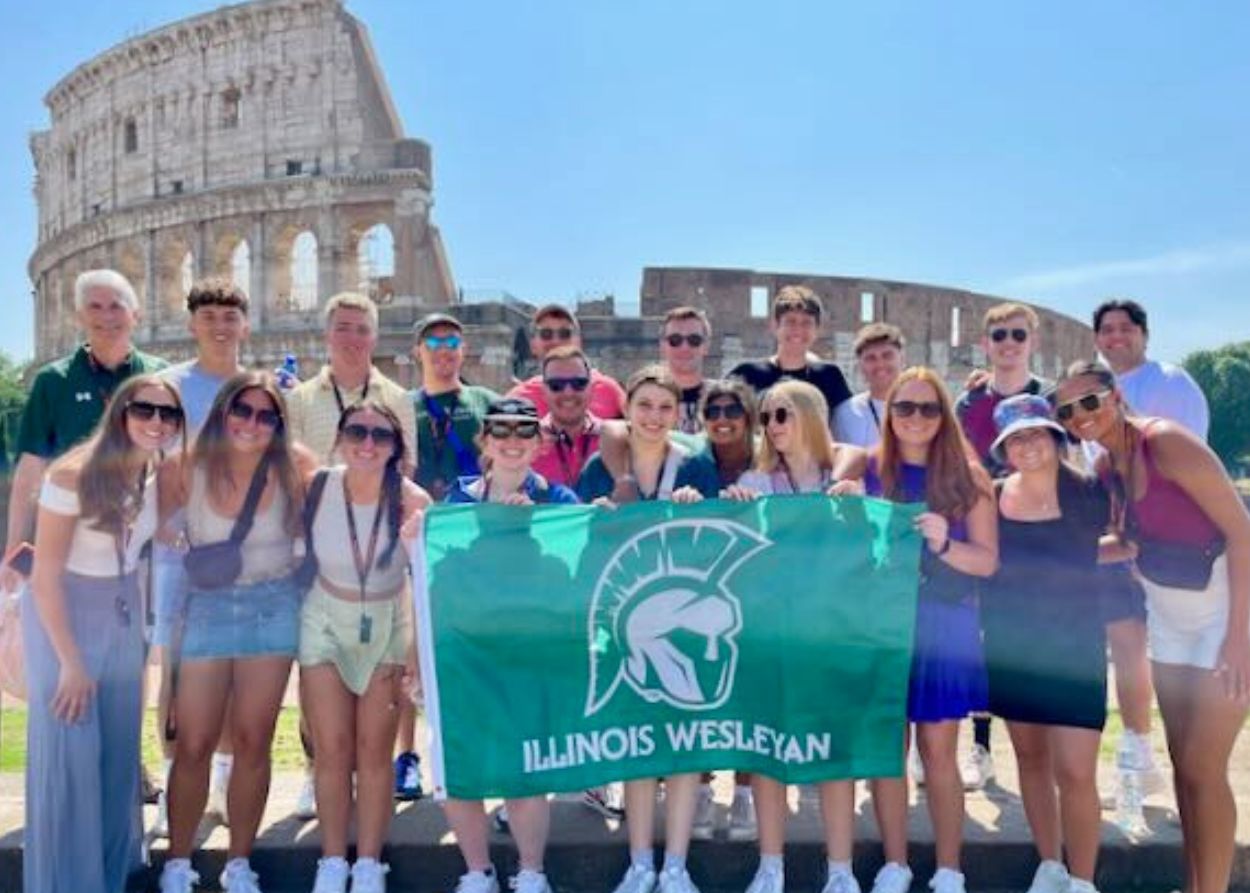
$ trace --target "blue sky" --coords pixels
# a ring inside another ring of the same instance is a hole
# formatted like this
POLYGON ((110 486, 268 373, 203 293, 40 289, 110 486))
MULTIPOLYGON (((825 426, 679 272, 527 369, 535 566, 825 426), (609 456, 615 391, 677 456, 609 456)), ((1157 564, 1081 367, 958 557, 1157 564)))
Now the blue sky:
MULTIPOLYGON (((794 2, 687 2, 436 3, 406 0, 350 0, 347 7, 368 26, 406 131, 433 144, 435 163, 435 210, 458 286, 502 290, 540 301, 609 292, 632 307, 644 265, 726 266, 914 280, 1026 298, 1084 319, 1105 295, 1136 296, 1151 311, 1153 354, 1165 359, 1250 336, 1250 12, 1245 0, 1184 5, 1142 2, 1023 4, 988 2, 941 4, 794 2)), ((0 283, 5 303, 0 348, 20 358, 32 353, 29 285, 24 271, 36 231, 27 133, 46 124, 42 95, 76 64, 129 36, 218 5, 196 0, 64 0, 53 7, 1 0, 9 38, 0 66, 7 102, 0 128, 0 283)))

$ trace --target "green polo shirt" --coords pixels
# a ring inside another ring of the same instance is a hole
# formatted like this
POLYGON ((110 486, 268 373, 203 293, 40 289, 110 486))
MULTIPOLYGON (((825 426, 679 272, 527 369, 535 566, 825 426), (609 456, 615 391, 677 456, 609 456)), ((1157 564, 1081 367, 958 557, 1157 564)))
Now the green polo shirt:
MULTIPOLYGON (((478 472, 460 468, 455 451, 447 435, 446 424, 440 425, 431 416, 419 389, 410 393, 414 403, 417 433, 417 458, 416 481, 439 501, 462 474, 473 474, 478 472)), ((480 430, 482 420, 490 403, 500 398, 496 393, 484 387, 465 385, 457 391, 435 395, 432 399, 442 408, 444 418, 450 421, 451 429, 464 447, 476 456, 479 450, 475 440, 480 430)))
POLYGON ((132 375, 155 372, 169 365, 163 359, 134 350, 117 368, 107 369, 95 362, 84 344, 71 354, 47 364, 36 373, 22 416, 17 447, 19 455, 26 452, 49 461, 61 455, 91 434, 102 416, 108 399, 119 384, 132 375))

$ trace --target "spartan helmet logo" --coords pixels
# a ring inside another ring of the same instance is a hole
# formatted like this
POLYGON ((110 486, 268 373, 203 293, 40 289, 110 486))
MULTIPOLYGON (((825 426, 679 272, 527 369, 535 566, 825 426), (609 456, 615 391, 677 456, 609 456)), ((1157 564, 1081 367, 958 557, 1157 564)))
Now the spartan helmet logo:
POLYGON ((622 679, 648 702, 662 701, 683 710, 709 710, 724 704, 732 692, 738 653, 735 637, 742 627, 741 606, 724 582, 737 567, 772 542, 740 524, 722 520, 672 520, 641 531, 616 550, 603 569, 594 589, 589 621, 590 683, 584 715, 591 716, 610 701, 622 679))

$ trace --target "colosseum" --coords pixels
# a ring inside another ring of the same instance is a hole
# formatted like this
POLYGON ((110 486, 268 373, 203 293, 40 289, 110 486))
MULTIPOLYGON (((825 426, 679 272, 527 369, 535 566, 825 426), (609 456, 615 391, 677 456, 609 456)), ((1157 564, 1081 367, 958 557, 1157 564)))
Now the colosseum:
MULTIPOLYGON (((177 359, 191 354, 182 302, 192 278, 212 273, 230 276, 248 291, 254 306, 247 362, 270 368, 291 352, 312 369, 322 358, 318 306, 344 288, 370 293, 381 306, 382 328, 376 363, 406 385, 417 375, 408 357, 412 322, 433 308, 450 308, 466 322, 470 380, 500 388, 532 369, 525 330, 533 304, 513 298, 469 302, 456 287, 432 214, 433 183, 430 145, 406 136, 363 25, 343 8, 342 0, 255 0, 183 20, 123 42, 75 68, 46 94, 51 127, 32 136, 39 239, 28 268, 34 286, 37 360, 48 360, 75 345, 71 290, 78 272, 103 265, 119 269, 134 283, 145 310, 137 340, 147 349, 177 359)), ((640 316, 617 316, 612 297, 578 305, 586 346, 604 370, 620 378, 656 355, 661 315, 677 303, 707 308, 715 329, 710 358, 712 372, 772 351, 766 310, 777 289, 791 282, 810 285, 830 309, 819 350, 855 377, 851 345, 857 327, 870 320, 892 321, 906 332, 908 361, 935 366, 954 384, 984 360, 978 344, 981 314, 1000 298, 960 290, 886 280, 696 268, 648 268, 642 272, 640 316)), ((1037 371, 1053 376, 1071 359, 1092 354, 1091 333, 1079 322, 1039 308, 1044 322, 1037 371)))

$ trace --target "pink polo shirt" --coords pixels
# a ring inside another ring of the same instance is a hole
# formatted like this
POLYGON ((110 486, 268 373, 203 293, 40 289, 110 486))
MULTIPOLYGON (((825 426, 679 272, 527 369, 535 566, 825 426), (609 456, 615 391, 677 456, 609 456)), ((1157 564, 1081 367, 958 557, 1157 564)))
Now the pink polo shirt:
POLYGON ((574 488, 587 459, 598 450, 601 425, 599 419, 589 414, 582 432, 573 438, 552 425, 551 418, 548 414, 540 423, 544 447, 531 464, 532 469, 552 483, 574 488))

